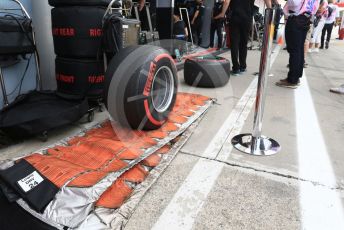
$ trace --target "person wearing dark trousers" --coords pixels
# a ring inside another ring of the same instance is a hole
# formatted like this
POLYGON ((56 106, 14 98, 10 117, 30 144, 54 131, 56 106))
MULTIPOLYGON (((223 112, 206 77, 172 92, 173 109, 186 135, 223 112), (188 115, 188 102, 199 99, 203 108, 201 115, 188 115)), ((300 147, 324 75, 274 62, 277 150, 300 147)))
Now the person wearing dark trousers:
POLYGON ((192 18, 191 21, 192 32, 193 40, 196 45, 200 45, 201 43, 201 37, 202 23, 203 13, 204 9, 203 0, 196 0, 196 4, 194 14, 190 17, 192 18))
POLYGON ((338 6, 337 6, 333 4, 333 0, 328 0, 329 5, 327 10, 328 12, 324 27, 322 31, 321 40, 321 44, 320 49, 323 49, 324 47, 324 42, 325 42, 325 48, 328 50, 330 41, 333 28, 337 18, 339 18, 339 11, 338 6), (326 43, 325 40, 325 36, 327 32, 326 41, 326 43))
POLYGON ((320 49, 323 49, 324 48, 325 36, 327 34, 326 38, 326 42, 325 47, 327 49, 329 48, 329 44, 331 37, 332 32, 334 25, 334 23, 330 23, 332 24, 325 24, 323 29, 322 31, 321 40, 321 44, 320 49))
MULTIPOLYGON (((247 45, 249 34, 250 29, 252 22, 254 4, 255 0, 225 0, 224 5, 222 8, 222 12, 219 14, 221 17, 225 17, 226 12, 229 6, 230 12, 230 29, 231 49, 231 53, 233 65, 231 74, 235 76, 239 75, 241 73, 246 72, 247 64, 246 66, 247 49, 247 45)), ((276 0, 264 0, 264 1, 268 8, 272 8, 272 2, 276 2, 276 0)))
POLYGON ((316 13, 319 3, 313 0, 298 1, 292 1, 288 0, 284 8, 284 13, 287 18, 286 28, 285 29, 285 35, 287 46, 287 50, 289 54, 289 70, 287 78, 283 79, 276 83, 277 86, 296 89, 300 83, 299 79, 303 76, 304 58, 304 44, 306 39, 307 31, 309 30, 311 17, 316 13))
POLYGON ((290 53, 289 60, 289 66, 288 81, 291 85, 295 85, 297 86, 299 82, 299 78, 301 78, 303 74, 304 58, 304 45, 306 38, 307 32, 308 30, 306 21, 304 26, 301 26, 298 24, 297 17, 289 17, 285 30, 287 47, 287 51, 290 53))
POLYGON ((247 46, 251 25, 251 20, 236 21, 235 22, 233 18, 232 19, 230 26, 231 34, 230 32, 231 46, 231 56, 233 65, 232 69, 232 73, 233 75, 237 75, 246 71, 247 65, 246 66, 247 50, 247 46))
POLYGON ((215 40, 214 42, 215 32, 217 35, 218 40, 217 44, 217 48, 219 49, 222 48, 223 33, 224 21, 224 17, 220 17, 220 15, 222 11, 224 0, 215 0, 215 2, 213 10, 213 17, 211 25, 210 42, 210 47, 214 48, 212 47, 214 47, 215 40))
POLYGON ((236 76, 242 73, 246 72, 247 64, 246 65, 247 51, 247 46, 249 35, 250 30, 252 26, 253 9, 254 5, 254 1, 248 0, 231 0, 229 7, 232 11, 231 15, 230 26, 231 34, 230 32, 231 46, 231 56, 233 65, 232 70, 232 75, 236 76))

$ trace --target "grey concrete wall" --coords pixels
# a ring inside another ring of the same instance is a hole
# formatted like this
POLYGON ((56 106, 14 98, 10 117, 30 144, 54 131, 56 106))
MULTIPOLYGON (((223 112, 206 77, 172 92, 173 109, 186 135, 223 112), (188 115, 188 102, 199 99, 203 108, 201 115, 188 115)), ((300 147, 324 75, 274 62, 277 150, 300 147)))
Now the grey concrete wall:
POLYGON ((36 37, 37 47, 40 58, 40 69, 42 77, 42 83, 43 89, 48 89, 52 90, 56 89, 55 70, 55 57, 53 45, 53 40, 51 30, 52 32, 51 25, 51 8, 48 4, 48 1, 36 0, 31 0, 32 8, 32 16, 36 37))

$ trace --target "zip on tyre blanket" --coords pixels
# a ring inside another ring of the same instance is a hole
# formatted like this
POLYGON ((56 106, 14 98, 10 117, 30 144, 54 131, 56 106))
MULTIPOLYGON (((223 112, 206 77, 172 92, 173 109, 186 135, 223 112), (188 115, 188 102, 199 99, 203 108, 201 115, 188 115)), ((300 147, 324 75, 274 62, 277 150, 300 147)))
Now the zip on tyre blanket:
MULTIPOLYGON (((79 161, 88 165, 87 170, 80 170, 70 174, 63 180, 54 181, 60 189, 52 201, 47 206, 42 214, 36 212, 28 207, 21 198, 18 202, 22 207, 38 218, 51 225, 61 227, 66 226, 72 228, 77 227, 89 214, 95 208, 95 204, 106 190, 124 173, 135 166, 142 161, 153 154, 162 147, 182 133, 199 117, 208 109, 211 104, 211 99, 199 95, 183 94, 178 94, 178 97, 183 99, 177 100, 176 107, 171 113, 170 120, 161 129, 168 128, 166 137, 160 139, 152 138, 157 141, 152 145, 148 144, 141 155, 135 159, 130 161, 115 162, 116 171, 108 170, 103 169, 110 166, 117 160, 117 156, 122 154, 129 149, 127 145, 130 147, 136 144, 137 139, 123 144, 126 147, 120 149, 114 157, 108 161, 99 168, 90 169, 92 165, 97 165, 97 162, 91 162, 87 161, 87 152, 81 155, 77 153, 79 157, 74 159, 69 159, 68 146, 58 146, 47 150, 49 157, 35 154, 27 157, 24 159, 32 163, 37 168, 46 169, 45 165, 38 166, 45 163, 43 158, 53 158, 54 162, 58 162, 59 158, 67 159, 65 167, 73 160, 72 164, 80 166, 79 161), (99 174, 93 182, 88 184, 88 180, 81 180, 91 174, 99 174), (184 101, 192 101, 188 106, 184 101)), ((92 137, 94 130, 90 130, 85 137, 78 137, 69 141, 69 144, 75 144, 82 147, 82 141, 87 142, 87 138, 92 137)), ((97 141, 92 140, 89 144, 97 145, 97 141)), ((104 142, 99 141, 99 146, 104 142)))

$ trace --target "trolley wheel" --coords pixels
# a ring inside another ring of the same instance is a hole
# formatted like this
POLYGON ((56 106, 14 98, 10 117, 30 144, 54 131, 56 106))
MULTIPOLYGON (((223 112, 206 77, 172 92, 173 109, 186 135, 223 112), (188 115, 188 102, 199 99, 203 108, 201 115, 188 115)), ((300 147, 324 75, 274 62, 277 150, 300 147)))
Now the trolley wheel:
POLYGON ((42 133, 38 135, 38 139, 42 141, 43 142, 47 142, 48 140, 48 131, 43 131, 42 133))
POLYGON ((94 110, 92 110, 88 112, 87 120, 88 122, 92 122, 94 119, 95 114, 94 110))
POLYGON ((103 109, 102 104, 99 104, 98 108, 98 112, 103 112, 103 109))

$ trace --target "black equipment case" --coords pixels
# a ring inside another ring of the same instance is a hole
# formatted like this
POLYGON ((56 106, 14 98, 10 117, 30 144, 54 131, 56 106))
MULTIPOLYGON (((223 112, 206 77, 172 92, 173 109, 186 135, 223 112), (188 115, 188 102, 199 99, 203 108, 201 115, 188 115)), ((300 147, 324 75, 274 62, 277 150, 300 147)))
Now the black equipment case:
POLYGON ((68 100, 61 98, 51 91, 41 92, 34 91, 24 95, 23 95, 13 103, 0 112, 0 129, 9 136, 16 139, 29 137, 41 134, 54 128, 60 127, 77 121, 88 112, 89 107, 86 99, 80 100, 68 100))
POLYGON ((0 54, 2 55, 19 54, 23 54, 32 53, 35 51, 35 47, 33 43, 32 37, 32 33, 31 20, 25 17, 21 17, 15 16, 11 14, 7 14, 0 17, 0 54))

